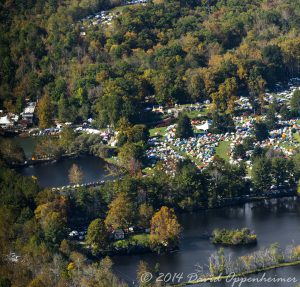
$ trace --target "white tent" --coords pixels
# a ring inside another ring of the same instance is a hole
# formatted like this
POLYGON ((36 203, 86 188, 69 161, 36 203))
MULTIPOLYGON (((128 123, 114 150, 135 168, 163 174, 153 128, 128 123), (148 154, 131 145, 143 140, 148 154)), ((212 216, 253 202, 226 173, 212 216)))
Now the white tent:
POLYGON ((90 128, 86 128, 88 129, 85 129, 85 132, 88 134, 99 134, 100 136, 101 131, 99 130, 94 129, 90 128))
POLYGON ((3 126, 11 126, 13 125, 13 121, 8 118, 8 116, 3 116, 5 117, 0 117, 0 125, 3 126))
POLYGON ((196 128, 198 130, 208 131, 210 127, 209 123, 208 122, 207 120, 205 123, 201 125, 197 125, 196 128))

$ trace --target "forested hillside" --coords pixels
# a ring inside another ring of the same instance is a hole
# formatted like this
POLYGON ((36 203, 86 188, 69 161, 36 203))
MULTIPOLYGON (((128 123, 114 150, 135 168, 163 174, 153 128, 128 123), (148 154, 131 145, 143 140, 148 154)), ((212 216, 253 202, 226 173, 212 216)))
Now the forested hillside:
POLYGON ((0 108, 19 113, 24 106, 26 100, 44 99, 47 105, 51 106, 50 114, 62 121, 85 120, 89 117, 96 118, 98 126, 115 125, 122 116, 134 123, 145 121, 141 113, 147 105, 195 102, 210 98, 219 112, 231 112, 234 107, 234 100, 241 94, 249 95, 253 99, 261 99, 260 106, 264 104, 261 96, 265 89, 275 83, 299 74, 300 54, 300 2, 295 0, 216 0, 188 1, 154 0, 145 5, 134 5, 125 7, 113 20, 111 25, 90 25, 85 33, 80 33, 83 23, 79 20, 94 12, 108 9, 121 3, 111 0, 88 0, 8 1, 1 2, 0 89, 0 108))
MULTIPOLYGON (((118 0, 4 0, 0 4, 0 107, 2 119, 7 120, 11 112, 20 115, 29 102, 34 113, 36 100, 40 132, 54 125, 54 118, 60 123, 72 122, 73 126, 64 125, 59 134, 43 138, 38 142, 35 154, 39 159, 47 161, 87 153, 104 157, 119 165, 119 170, 112 166, 110 172, 124 176, 94 188, 79 186, 83 176, 79 166, 72 166, 77 179, 69 175, 72 186, 50 189, 38 187, 36 176, 25 178, 9 167, 26 164, 22 149, 1 138, 0 147, 0 286, 27 286, 31 287, 66 286, 126 286, 112 273, 112 261, 104 256, 141 246, 157 252, 177 247, 182 229, 176 218, 175 211, 190 211, 243 202, 251 198, 292 194, 299 179, 300 105, 300 94, 290 81, 293 93, 278 91, 286 97, 269 97, 270 101, 266 103, 266 91, 274 89, 278 83, 287 83, 289 79, 300 76, 300 0, 161 0, 126 2, 118 0), (176 109, 173 118, 168 114, 164 117, 150 112, 155 105, 170 106, 205 102, 204 123, 198 118, 200 110, 189 110, 196 116, 180 115, 176 109), (83 128, 89 118, 90 127, 96 131, 94 135, 83 134, 83 128), (240 96, 244 97, 246 109, 234 109, 240 96), (108 125, 115 127, 103 135, 99 129, 108 125), (172 125, 176 112, 178 117, 176 135, 172 125), (123 232, 124 241, 115 236, 116 231, 123 232), (160 126, 163 118, 167 123, 167 127, 160 126), (155 129, 148 131, 150 122, 155 129), (257 114, 262 114, 261 119, 256 121, 257 114), (108 20, 99 20, 105 14, 108 20)), ((147 270, 142 263, 138 268, 138 273, 147 270)), ((36 127, 35 122, 31 122, 30 127, 36 127)))

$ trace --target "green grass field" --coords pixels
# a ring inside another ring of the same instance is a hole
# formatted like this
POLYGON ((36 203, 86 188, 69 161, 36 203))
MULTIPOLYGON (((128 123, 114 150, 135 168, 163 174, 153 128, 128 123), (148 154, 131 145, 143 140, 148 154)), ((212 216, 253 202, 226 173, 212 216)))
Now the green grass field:
POLYGON ((221 158, 222 158, 227 161, 229 160, 229 154, 231 141, 222 141, 216 149, 216 155, 217 155, 221 158))
POLYGON ((162 127, 160 128, 154 128, 149 130, 150 136, 151 137, 157 136, 156 135, 156 133, 159 133, 159 135, 164 136, 166 131, 166 127, 162 127))
POLYGON ((209 110, 210 109, 206 108, 201 111, 196 111, 198 110, 192 111, 184 111, 185 114, 191 119, 193 119, 199 117, 206 116, 209 111, 209 110))
POLYGON ((300 134, 298 133, 294 133, 293 135, 294 139, 298 141, 299 144, 300 142, 300 134))
POLYGON ((138 7, 142 5, 143 4, 131 4, 133 5, 129 5, 119 6, 115 7, 109 10, 108 11, 108 12, 115 13, 122 13, 124 10, 125 9, 133 7, 138 7))

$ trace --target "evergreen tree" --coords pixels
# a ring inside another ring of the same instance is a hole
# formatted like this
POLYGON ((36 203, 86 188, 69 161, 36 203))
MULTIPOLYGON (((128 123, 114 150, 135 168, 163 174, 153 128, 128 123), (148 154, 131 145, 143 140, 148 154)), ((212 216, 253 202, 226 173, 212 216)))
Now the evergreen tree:
POLYGON ((267 111, 266 118, 266 124, 268 129, 271 130, 275 129, 277 125, 276 108, 276 101, 269 106, 269 107, 267 111))
POLYGON ((272 184, 271 167, 271 161, 263 157, 260 157, 255 160, 253 164, 252 173, 252 180, 255 190, 259 191, 260 192, 267 192, 269 191, 272 184))
POLYGON ((290 110, 288 109, 286 105, 283 105, 280 110, 280 114, 283 120, 289 120, 291 116, 290 110))
POLYGON ((291 99, 290 103, 292 112, 297 115, 299 115, 300 111, 300 90, 296 90, 298 91, 295 91, 291 99))
POLYGON ((180 115, 177 123, 176 134, 176 138, 184 138, 186 139, 193 136, 194 134, 190 119, 189 118, 187 115, 180 115))
POLYGON ((263 122, 256 122, 254 126, 255 130, 255 132, 254 130, 255 136, 257 141, 262 141, 268 138, 269 136, 268 128, 266 124, 263 122))

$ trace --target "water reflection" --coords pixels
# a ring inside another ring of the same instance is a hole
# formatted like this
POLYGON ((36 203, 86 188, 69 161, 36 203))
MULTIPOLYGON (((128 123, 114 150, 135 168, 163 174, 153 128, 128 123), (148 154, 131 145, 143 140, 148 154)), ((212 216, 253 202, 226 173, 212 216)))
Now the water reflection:
MULTIPOLYGON (((153 254, 146 254, 122 256, 116 256, 112 258, 115 264, 114 268, 118 275, 130 283, 136 278, 136 272, 137 266, 140 260, 144 260, 153 266, 158 262, 161 267, 161 271, 165 273, 169 272, 173 273, 177 272, 187 274, 195 271, 195 267, 197 263, 203 266, 207 265, 210 254, 218 250, 218 247, 211 244, 207 236, 215 228, 240 228, 247 227, 255 231, 258 237, 258 244, 255 246, 225 247, 225 253, 230 254, 234 257, 240 256, 270 245, 277 241, 282 247, 292 243, 300 244, 300 202, 298 198, 282 198, 250 203, 244 205, 204 211, 188 214, 183 214, 179 215, 179 220, 183 226, 184 230, 179 252, 159 255, 153 254), (126 273, 126 277, 121 275, 126 273)), ((287 268, 279 269, 276 274, 288 275, 290 273, 300 279, 300 267, 287 268)), ((205 286, 231 286, 223 282, 219 283, 206 284, 205 286)), ((272 286, 281 287, 288 287, 297 285, 284 285, 274 282, 272 286)), ((264 286, 255 284, 241 286, 264 286)))
POLYGON ((100 158, 88 155, 83 155, 77 158, 69 158, 58 161, 54 163, 47 163, 36 165, 31 166, 23 167, 19 169, 20 173, 26 176, 33 176, 37 177, 38 183, 43 187, 55 187, 69 185, 69 181, 68 176, 69 170, 73 164, 77 164, 83 172, 84 177, 83 182, 86 183, 95 181, 109 179, 106 177, 108 173, 106 169, 106 165, 105 161, 100 158))

